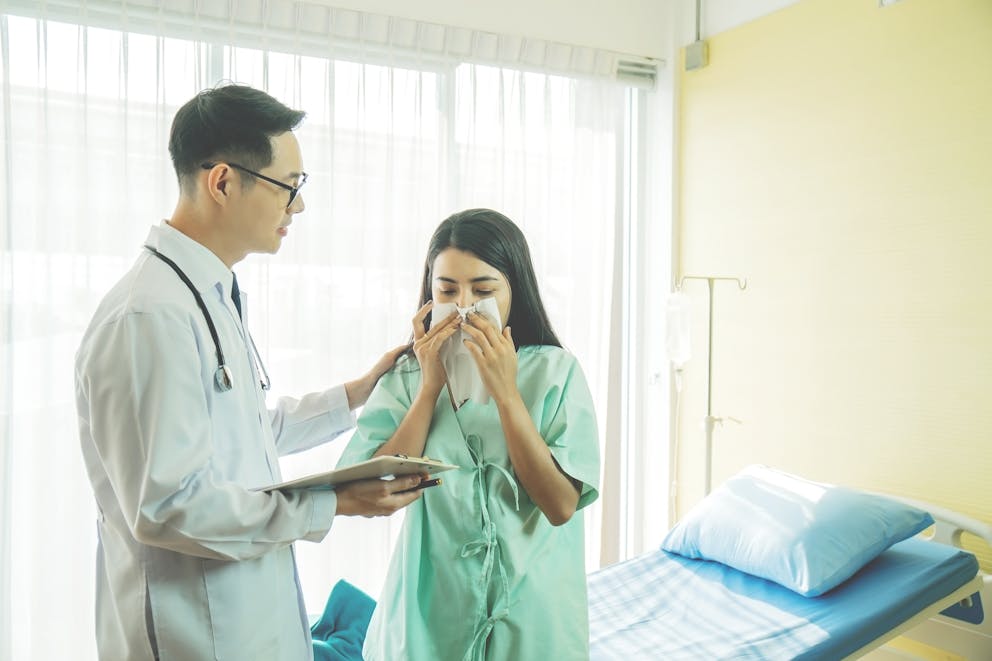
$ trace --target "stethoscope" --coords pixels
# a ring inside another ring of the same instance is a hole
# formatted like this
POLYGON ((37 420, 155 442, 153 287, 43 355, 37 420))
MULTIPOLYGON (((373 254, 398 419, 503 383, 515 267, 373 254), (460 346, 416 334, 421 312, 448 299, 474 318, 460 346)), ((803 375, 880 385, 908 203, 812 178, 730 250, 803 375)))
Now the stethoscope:
MULTIPOLYGON (((152 246, 144 245, 145 248, 172 268, 192 293, 206 321, 215 349, 218 365, 214 378, 215 385, 220 392, 230 391, 233 387, 233 375, 226 363, 217 331, 212 318, 208 311, 202 298, 193 284, 179 266, 152 246)), ((257 368, 261 374, 260 385, 263 390, 268 391, 271 384, 269 377, 250 333, 245 329, 257 368)))

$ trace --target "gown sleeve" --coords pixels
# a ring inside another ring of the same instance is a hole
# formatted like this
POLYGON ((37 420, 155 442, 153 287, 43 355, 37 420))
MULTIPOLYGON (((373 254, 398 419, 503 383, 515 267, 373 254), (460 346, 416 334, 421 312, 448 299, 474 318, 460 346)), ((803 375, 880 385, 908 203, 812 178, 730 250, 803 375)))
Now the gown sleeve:
POLYGON ((544 412, 540 431, 558 464, 565 473, 582 484, 577 510, 595 501, 598 496, 600 469, 600 456, 597 423, 591 394, 581 367, 571 354, 562 353, 562 361, 559 372, 559 388, 552 388, 544 400, 544 412))
POLYGON ((419 366, 411 355, 400 358, 395 367, 381 377, 369 397, 358 419, 356 429, 338 462, 338 467, 348 466, 371 458, 376 451, 391 438, 411 406, 420 378, 419 366))

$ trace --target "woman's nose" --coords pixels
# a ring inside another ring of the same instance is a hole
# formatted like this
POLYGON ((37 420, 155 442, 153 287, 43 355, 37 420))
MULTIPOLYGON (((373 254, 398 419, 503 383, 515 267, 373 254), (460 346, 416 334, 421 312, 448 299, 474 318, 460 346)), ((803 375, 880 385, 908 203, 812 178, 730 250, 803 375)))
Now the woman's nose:
POLYGON ((465 308, 472 306, 478 299, 478 297, 471 293, 463 293, 459 295, 457 303, 458 307, 465 308))

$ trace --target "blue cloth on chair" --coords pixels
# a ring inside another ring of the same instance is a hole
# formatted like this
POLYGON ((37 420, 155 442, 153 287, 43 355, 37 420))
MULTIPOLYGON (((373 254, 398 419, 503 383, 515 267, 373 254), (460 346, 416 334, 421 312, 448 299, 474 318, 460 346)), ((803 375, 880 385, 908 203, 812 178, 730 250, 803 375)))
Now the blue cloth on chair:
POLYGON ((359 589, 342 579, 338 581, 330 593, 322 616, 311 628, 315 661, 360 661, 362 657, 362 650, 367 630, 376 601, 359 589))

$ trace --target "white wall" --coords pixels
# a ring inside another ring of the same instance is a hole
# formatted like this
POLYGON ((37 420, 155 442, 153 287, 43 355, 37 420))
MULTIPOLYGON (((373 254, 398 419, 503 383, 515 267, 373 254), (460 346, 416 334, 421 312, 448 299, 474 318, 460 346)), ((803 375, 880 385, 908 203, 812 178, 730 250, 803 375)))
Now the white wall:
MULTIPOLYGON (((798 2, 800 0, 702 0, 701 23, 700 36, 704 39, 737 26, 751 21, 798 2)), ((695 5, 695 0, 690 0, 691 10, 695 5)), ((694 22, 691 29, 694 33, 694 22)), ((689 15, 694 16, 690 10, 689 15)))

